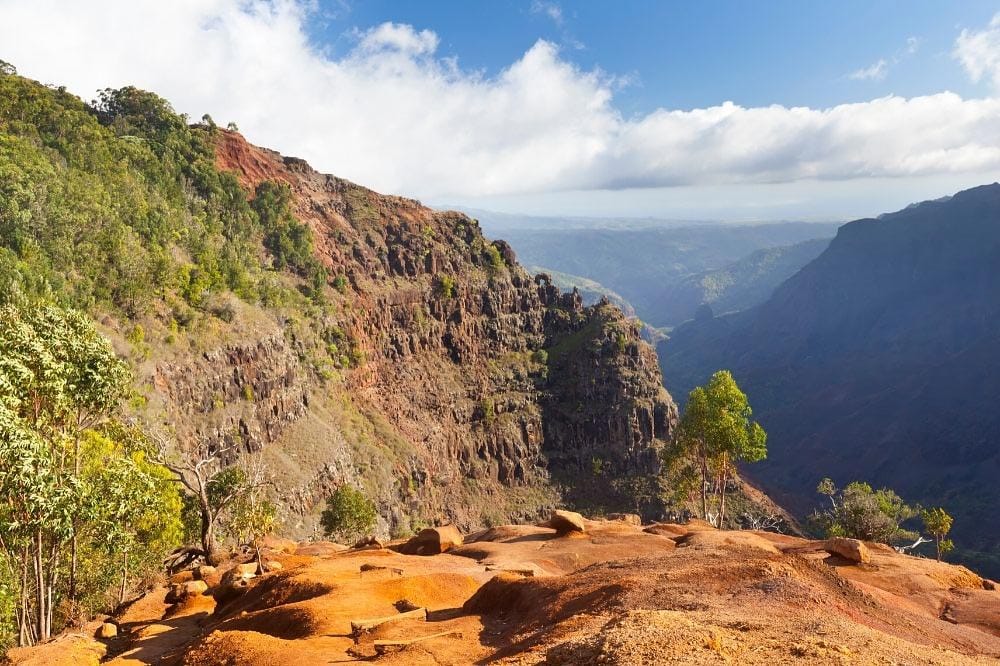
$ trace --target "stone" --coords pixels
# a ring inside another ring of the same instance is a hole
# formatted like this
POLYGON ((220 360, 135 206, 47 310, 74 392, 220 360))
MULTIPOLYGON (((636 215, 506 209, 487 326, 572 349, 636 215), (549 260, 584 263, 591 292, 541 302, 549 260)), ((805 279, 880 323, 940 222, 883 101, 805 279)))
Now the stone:
POLYGON ((612 513, 607 515, 607 519, 611 521, 622 522, 629 525, 638 526, 642 525, 641 517, 637 514, 631 513, 612 513))
POLYGON ((257 575, 259 569, 259 565, 256 561, 247 563, 236 564, 231 571, 236 571, 238 576, 244 576, 248 575, 252 577, 257 575))
POLYGON ((832 554, 834 554, 856 563, 871 563, 871 557, 868 549, 864 543, 860 540, 841 537, 835 537, 826 540, 823 545, 823 549, 832 554))
POLYGON ((115 638, 118 634, 118 629, 116 625, 109 622, 104 622, 98 629, 96 633, 96 638, 107 639, 115 638))
POLYGON ((201 565, 194 570, 194 575, 197 580, 205 580, 213 575, 217 572, 217 568, 213 566, 209 565, 201 565))
POLYGON ((177 583, 172 586, 170 592, 166 595, 165 600, 169 603, 177 603, 189 597, 201 595, 208 590, 208 586, 206 582, 202 580, 192 580, 184 582, 177 583))
POLYGON ((380 549, 385 548, 385 544, 375 536, 371 535, 360 539, 354 544, 353 549, 371 548, 380 549))
POLYGON ((265 563, 264 566, 265 571, 278 571, 283 569, 282 563, 277 561, 272 560, 265 563))
POLYGON ((399 547, 399 552, 406 554, 425 555, 431 555, 443 553, 454 547, 461 546, 463 542, 463 537, 456 527, 451 525, 430 528, 426 528, 399 547))
POLYGON ((983 589, 990 591, 994 591, 997 589, 997 585, 995 582, 988 579, 983 579, 983 589))
POLYGON ((238 565, 224 573, 220 582, 213 590, 213 597, 217 600, 217 605, 221 605, 245 593, 250 585, 250 581, 257 577, 255 571, 252 574, 246 567, 246 565, 238 565))
POLYGON ((558 509, 553 511, 548 522, 548 526, 554 529, 561 534, 567 534, 571 532, 586 532, 585 520, 580 513, 558 509))

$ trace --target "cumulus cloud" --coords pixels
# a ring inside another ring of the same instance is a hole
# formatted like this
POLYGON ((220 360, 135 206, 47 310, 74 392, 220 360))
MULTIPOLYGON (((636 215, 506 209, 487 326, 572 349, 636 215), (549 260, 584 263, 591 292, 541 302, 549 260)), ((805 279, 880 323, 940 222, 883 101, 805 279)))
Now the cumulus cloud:
POLYGON ((1000 12, 992 18, 988 26, 981 30, 975 30, 963 29, 957 40, 953 54, 962 65, 972 80, 976 83, 985 77, 990 79, 995 87, 1000 88, 1000 12))
POLYGON ((98 88, 132 84, 159 92, 194 118, 208 112, 219 122, 236 121, 250 140, 307 159, 318 168, 385 191, 438 200, 519 193, 829 180, 983 172, 1000 167, 1000 102, 992 99, 968 100, 948 92, 906 99, 892 96, 824 109, 779 106, 747 107, 728 102, 707 108, 684 110, 659 109, 641 117, 624 117, 615 105, 616 80, 602 72, 581 70, 562 55, 557 45, 541 39, 496 76, 462 67, 457 59, 442 54, 434 31, 391 22, 355 33, 346 51, 337 54, 315 47, 308 35, 311 6, 290 0, 178 0, 168 3, 134 0, 111 0, 95 5, 44 0, 0 0, 0 56, 41 81, 63 84, 87 98, 98 88))

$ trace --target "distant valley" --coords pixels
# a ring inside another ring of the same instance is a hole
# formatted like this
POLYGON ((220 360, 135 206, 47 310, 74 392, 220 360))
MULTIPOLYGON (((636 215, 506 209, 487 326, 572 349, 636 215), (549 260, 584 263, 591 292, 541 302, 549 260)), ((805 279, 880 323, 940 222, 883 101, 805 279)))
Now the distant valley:
POLYGON ((638 317, 651 326, 671 328, 694 317, 700 305, 707 304, 717 313, 747 308, 766 299, 774 288, 822 251, 825 241, 835 234, 838 223, 783 222, 762 224, 726 224, 690 221, 547 218, 498 214, 482 211, 468 211, 479 219, 486 235, 509 241, 523 264, 564 275, 563 287, 571 286, 576 275, 581 292, 615 294, 632 306, 638 317))
POLYGON ((788 506, 801 510, 812 507, 816 483, 825 475, 844 483, 857 479, 895 488, 912 501, 946 505, 954 512, 956 541, 963 550, 958 557, 995 575, 999 571, 1000 523, 995 508, 1000 500, 1000 415, 995 404, 1000 386, 1000 185, 995 184, 961 192, 948 199, 913 205, 901 211, 844 225, 826 251, 778 288, 766 303, 739 313, 693 321, 675 330, 659 348, 666 385, 680 401, 719 367, 729 368, 752 397, 756 412, 771 436, 769 459, 753 469, 766 488, 788 506))

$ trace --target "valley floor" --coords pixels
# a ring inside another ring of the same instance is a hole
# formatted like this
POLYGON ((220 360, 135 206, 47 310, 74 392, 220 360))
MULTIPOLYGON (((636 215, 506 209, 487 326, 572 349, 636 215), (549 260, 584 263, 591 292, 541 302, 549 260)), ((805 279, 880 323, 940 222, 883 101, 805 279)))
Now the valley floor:
MULTIPOLYGON (((406 555, 389 548, 347 549, 332 543, 299 543, 270 539, 265 558, 281 568, 251 579, 245 593, 219 605, 220 572, 204 575, 209 591, 185 595, 170 605, 167 585, 151 591, 113 620, 120 634, 109 641, 90 638, 96 626, 36 648, 11 650, 9 660, 20 665, 108 663, 117 665, 316 664, 371 662, 382 664, 819 664, 1000 664, 1000 590, 963 567, 905 555, 868 543, 869 562, 859 563, 825 550, 829 544, 765 532, 719 532, 704 524, 640 526, 623 521, 585 521, 585 531, 560 534, 544 526, 503 526, 465 537, 465 544, 432 556, 406 555), (368 619, 390 619, 370 630, 351 628, 368 619)), ((191 580, 193 572, 182 572, 171 581, 175 585, 191 580)))

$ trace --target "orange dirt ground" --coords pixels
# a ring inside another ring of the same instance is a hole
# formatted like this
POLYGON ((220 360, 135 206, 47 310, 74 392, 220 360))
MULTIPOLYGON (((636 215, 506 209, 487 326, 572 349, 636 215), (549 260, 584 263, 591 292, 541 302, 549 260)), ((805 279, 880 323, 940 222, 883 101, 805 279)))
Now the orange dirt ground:
POLYGON ((855 564, 823 551, 819 542, 762 532, 719 532, 700 524, 638 527, 618 522, 588 521, 586 532, 560 536, 547 527, 505 526, 466 536, 465 545, 435 556, 406 556, 390 549, 346 550, 330 545, 273 541, 264 559, 280 561, 283 569, 256 577, 245 594, 217 608, 210 591, 173 605, 165 603, 166 587, 149 592, 116 618, 120 636, 105 642, 91 638, 96 625, 35 648, 12 650, 7 658, 15 664, 216 665, 333 664, 369 661, 381 664, 789 664, 1000 664, 1000 591, 963 567, 898 554, 888 548, 869 543, 871 564, 855 564), (353 637, 351 621, 393 616, 413 606, 427 608, 427 617, 392 622, 353 637), (389 646, 377 655, 375 641, 409 641, 435 635, 404 647, 389 646))

